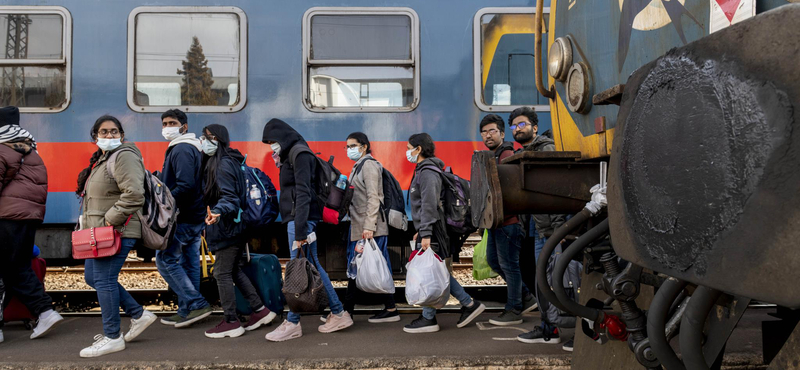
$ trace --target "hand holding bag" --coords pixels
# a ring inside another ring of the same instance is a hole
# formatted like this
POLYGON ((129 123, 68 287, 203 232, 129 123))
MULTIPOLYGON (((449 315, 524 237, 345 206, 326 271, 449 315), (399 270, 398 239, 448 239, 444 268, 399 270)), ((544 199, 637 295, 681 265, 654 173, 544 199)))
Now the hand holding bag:
POLYGON ((298 313, 303 312, 320 312, 328 303, 328 297, 319 272, 304 255, 303 247, 300 245, 298 257, 289 261, 286 265, 285 272, 284 285, 282 289, 287 304, 292 312, 298 313))
POLYGON ((109 257, 118 254, 121 248, 121 238, 123 233, 131 218, 129 215, 128 218, 123 226, 121 231, 116 230, 114 226, 97 227, 74 231, 72 233, 72 254, 74 259, 91 259, 109 257))

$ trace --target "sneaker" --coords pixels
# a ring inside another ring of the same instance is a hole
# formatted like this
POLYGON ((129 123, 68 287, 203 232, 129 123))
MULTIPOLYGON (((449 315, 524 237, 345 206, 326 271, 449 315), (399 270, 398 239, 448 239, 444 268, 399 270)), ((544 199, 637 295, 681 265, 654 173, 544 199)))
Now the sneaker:
POLYGON ((124 336, 124 340, 127 342, 133 341, 135 339, 146 329, 157 320, 156 315, 149 311, 144 310, 142 316, 138 319, 131 319, 131 324, 130 329, 124 336))
POLYGON ((41 337, 47 333, 58 324, 63 321, 63 317, 52 309, 42 312, 39 316, 38 322, 31 335, 29 339, 35 339, 41 337))
POLYGON ((458 320, 457 327, 462 328, 466 326, 479 315, 485 310, 486 306, 479 301, 473 299, 473 303, 471 307, 463 307, 462 305, 461 311, 462 311, 460 319, 458 320))
POLYGON ((0 343, 2 343, 4 341, 4 337, 3 332, 4 331, 0 330, 0 343))
POLYGON ((199 309, 190 311, 186 318, 180 321, 176 322, 175 327, 180 328, 187 327, 207 317, 212 314, 212 309, 210 305, 199 309))
POLYGON ((517 338, 520 342, 533 344, 540 343, 552 344, 556 344, 560 343, 560 339, 559 335, 555 332, 549 333, 545 333, 541 326, 538 326, 528 333, 520 334, 517 338))
POLYGON ((538 308, 538 304, 533 294, 528 294, 523 300, 523 308, 521 314, 525 314, 533 311, 537 309, 538 308))
POLYGON ((298 338, 302 336, 302 329, 300 323, 296 324, 292 323, 285 319, 282 324, 272 332, 267 334, 266 337, 267 340, 275 342, 280 342, 298 338))
POLYGON ((562 345, 562 349, 568 352, 573 352, 574 338, 575 337, 572 337, 566 342, 562 345))
POLYGON ((397 322, 401 320, 399 313, 395 310, 396 311, 389 311, 384 309, 384 310, 377 314, 373 316, 371 316, 368 320, 369 323, 380 323, 397 322))
POLYGON ((112 339, 99 334, 94 337, 95 341, 92 346, 84 348, 80 352, 80 357, 86 358, 97 357, 112 353, 121 351, 126 348, 123 335, 116 339, 112 339))
POLYGON ((233 338, 238 337, 245 333, 245 329, 241 325, 238 320, 233 322, 227 322, 227 320, 223 318, 221 322, 213 328, 206 331, 205 336, 209 338, 213 338, 217 339, 222 338, 229 337, 233 338))
POLYGON ((410 324, 404 326, 403 331, 409 333, 428 333, 437 332, 440 330, 439 326, 435 317, 431 320, 426 319, 422 314, 417 319, 413 320, 410 324))
POLYGON ((339 314, 330 314, 327 319, 326 323, 318 327, 319 332, 324 333, 330 333, 344 329, 349 327, 353 325, 353 321, 349 313, 344 311, 339 314))
POLYGON ((252 313, 249 318, 247 323, 244 328, 248 331, 251 331, 257 329, 263 325, 268 325, 277 316, 276 313, 272 312, 266 307, 260 311, 252 313))
POLYGON ((523 323, 522 314, 512 311, 504 310, 498 317, 490 319, 488 323, 499 326, 503 326, 518 325, 523 323))
POLYGON ((327 321, 327 319, 330 314, 326 315, 322 315, 320 318, 320 321, 324 323, 328 322, 327 321))
POLYGON ((176 314, 171 316, 162 318, 160 319, 160 323, 166 325, 170 326, 174 326, 177 324, 176 323, 180 322, 185 319, 181 316, 178 314, 176 314))

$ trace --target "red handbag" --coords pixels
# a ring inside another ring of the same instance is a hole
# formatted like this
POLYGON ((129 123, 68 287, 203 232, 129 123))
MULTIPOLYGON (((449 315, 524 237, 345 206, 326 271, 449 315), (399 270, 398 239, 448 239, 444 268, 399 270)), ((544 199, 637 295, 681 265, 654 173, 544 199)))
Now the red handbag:
MULTIPOLYGON (((91 259, 109 257, 118 254, 121 248, 121 241, 122 231, 115 230, 114 226, 107 226, 103 227, 98 227, 75 231, 72 232, 72 255, 74 259, 91 259)), ((130 215, 123 226, 127 226, 131 218, 130 215)))

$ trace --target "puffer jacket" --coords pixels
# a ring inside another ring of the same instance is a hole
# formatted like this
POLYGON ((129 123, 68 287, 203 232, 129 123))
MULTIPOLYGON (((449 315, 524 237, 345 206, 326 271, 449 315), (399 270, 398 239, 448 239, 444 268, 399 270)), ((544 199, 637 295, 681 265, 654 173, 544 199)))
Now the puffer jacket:
POLYGON ((374 232, 374 237, 385 236, 389 233, 386 217, 381 215, 380 205, 384 198, 382 178, 382 167, 380 163, 372 159, 371 154, 366 154, 355 163, 351 172, 350 182, 355 189, 349 211, 351 222, 351 241, 359 241, 364 230, 370 230, 374 232), (358 167, 362 168, 356 173, 358 167))
POLYGON ((141 238, 141 223, 136 214, 144 204, 144 186, 145 170, 141 153, 134 143, 126 142, 116 149, 104 153, 95 165, 86 182, 82 218, 82 228, 103 227, 107 221, 121 231, 127 219, 131 215, 130 221, 122 233, 122 238, 141 238), (107 160, 111 154, 124 148, 131 148, 117 155, 115 169, 115 178, 110 177, 107 168, 107 160))
MULTIPOLYGON (((553 231, 565 223, 565 214, 533 214, 531 217, 532 221, 535 222, 535 229, 541 238, 552 235, 553 231)), ((537 135, 531 143, 522 148, 516 152, 527 151, 555 151, 555 147, 553 139, 544 135, 537 135)))
POLYGON ((45 214, 48 184, 46 168, 42 159, 32 147, 26 143, 9 143, 0 145, 0 219, 7 220, 43 220, 45 214))

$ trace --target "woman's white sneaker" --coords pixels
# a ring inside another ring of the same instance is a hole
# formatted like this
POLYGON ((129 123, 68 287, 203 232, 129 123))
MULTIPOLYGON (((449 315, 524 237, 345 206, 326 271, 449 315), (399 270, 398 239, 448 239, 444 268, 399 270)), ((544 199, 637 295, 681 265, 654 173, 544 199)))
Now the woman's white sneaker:
POLYGON ((132 341, 137 338, 140 334, 157 320, 156 315, 149 311, 144 310, 142 316, 138 319, 131 319, 131 325, 129 330, 124 336, 124 340, 128 342, 132 341))
POLYGON ((51 309, 44 312, 39 315, 38 322, 31 335, 29 339, 35 339, 41 337, 47 333, 58 324, 64 320, 62 316, 53 310, 51 309))
POLYGON ((93 338, 96 340, 92 346, 82 349, 80 353, 80 357, 88 358, 93 357, 97 357, 112 353, 121 351, 125 349, 125 341, 122 335, 116 339, 112 339, 99 334, 93 338))

